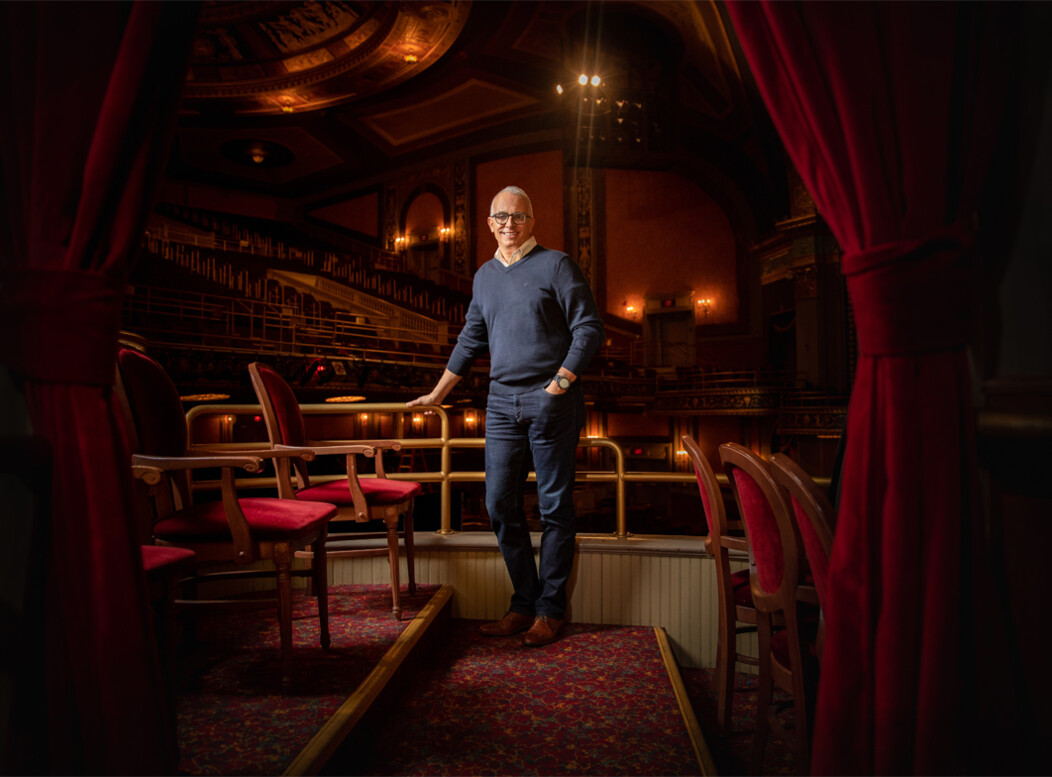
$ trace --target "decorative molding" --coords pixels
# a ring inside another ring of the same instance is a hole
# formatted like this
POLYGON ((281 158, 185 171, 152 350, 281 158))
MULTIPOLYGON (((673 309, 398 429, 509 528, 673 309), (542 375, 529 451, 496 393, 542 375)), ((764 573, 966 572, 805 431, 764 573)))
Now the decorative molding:
POLYGON ((846 416, 846 407, 827 407, 825 408, 811 408, 796 410, 782 408, 779 412, 776 427, 777 432, 782 435, 811 435, 839 437, 842 433, 846 416))
POLYGON ((781 394, 777 388, 739 388, 708 391, 666 396, 658 395, 649 410, 686 415, 714 414, 719 415, 774 415, 780 410, 781 394))
POLYGON ((385 185, 384 198, 385 202, 384 213, 384 227, 383 236, 385 248, 389 251, 395 250, 395 240, 398 235, 398 229, 397 216, 398 212, 397 195, 397 190, 395 185, 389 182, 385 185))
POLYGON ((592 290, 596 293, 596 272, 592 238, 593 232, 593 170, 589 168, 577 168, 574 183, 575 225, 576 223, 575 238, 576 243, 575 258, 592 290))
POLYGON ((468 252, 469 221, 467 217, 468 165, 464 159, 458 159, 453 165, 453 224, 454 236, 452 248, 453 252, 453 271, 459 275, 470 277, 467 260, 468 252))

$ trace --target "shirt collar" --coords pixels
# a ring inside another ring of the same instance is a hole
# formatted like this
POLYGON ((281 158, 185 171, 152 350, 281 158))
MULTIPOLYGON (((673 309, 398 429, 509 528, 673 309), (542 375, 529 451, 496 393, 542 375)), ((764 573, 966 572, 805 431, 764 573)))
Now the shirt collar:
POLYGON ((495 254, 495 258, 507 267, 517 262, 524 257, 538 245, 536 237, 532 236, 513 252, 511 258, 506 261, 503 257, 498 249, 495 254))

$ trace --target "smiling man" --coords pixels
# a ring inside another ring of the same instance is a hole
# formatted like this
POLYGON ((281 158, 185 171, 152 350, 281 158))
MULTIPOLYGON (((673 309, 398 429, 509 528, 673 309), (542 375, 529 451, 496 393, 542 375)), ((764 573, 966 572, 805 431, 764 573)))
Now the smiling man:
POLYGON ((585 420, 584 398, 578 380, 603 341, 603 325, 590 289, 576 263, 567 254, 540 246, 533 235, 535 225, 531 200, 521 188, 510 186, 500 191, 492 201, 487 223, 497 242, 497 253, 477 271, 465 324, 443 374, 432 392, 409 402, 407 406, 440 404, 478 357, 490 353, 490 379, 486 421, 486 505, 514 590, 506 616, 480 628, 488 636, 508 636, 525 631, 524 645, 541 646, 556 640, 565 617, 568 579, 572 568, 577 518, 573 502, 577 442, 585 420), (535 562, 532 542, 523 507, 523 493, 531 461, 535 470, 542 531, 539 564, 535 562))

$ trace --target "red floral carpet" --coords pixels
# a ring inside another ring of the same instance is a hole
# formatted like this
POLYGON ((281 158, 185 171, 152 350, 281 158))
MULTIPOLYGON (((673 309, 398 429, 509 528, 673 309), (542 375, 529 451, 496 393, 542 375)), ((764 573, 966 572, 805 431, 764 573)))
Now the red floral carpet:
MULTIPOLYGON (((715 671, 711 669, 680 668, 681 677, 719 775, 749 775, 757 704, 757 680, 755 675, 736 672, 730 727, 726 737, 719 736, 716 715, 718 692, 715 682, 715 671)), ((787 744, 771 735, 767 741, 762 775, 789 775, 797 773, 792 753, 787 744)), ((774 698, 778 701, 787 697, 776 689, 774 698)))
POLYGON ((372 775, 698 775, 700 770, 653 628, 568 624, 560 640, 543 648, 524 648, 517 638, 488 638, 477 634, 478 621, 457 620, 442 654, 414 680, 414 688, 404 695, 388 717, 389 725, 374 739, 372 753, 359 764, 333 764, 334 769, 372 775))
POLYGON ((280 644, 276 617, 271 609, 197 616, 197 643, 192 653, 181 658, 186 676, 177 692, 180 773, 195 775, 279 775, 375 666, 406 627, 439 587, 421 585, 412 597, 402 588, 403 621, 393 621, 390 612, 390 589, 386 586, 343 586, 330 588, 329 603, 331 650, 322 652, 318 640, 316 600, 299 593, 294 600, 294 693, 281 694, 280 644))
MULTIPOLYGON (((568 624, 562 639, 542 649, 523 648, 516 638, 483 638, 477 634, 478 621, 452 621, 447 642, 405 683, 408 690, 386 715, 375 736, 336 757, 326 770, 330 774, 427 775, 692 775, 700 773, 652 628, 568 624)), ((378 662, 439 587, 423 586, 412 598, 403 590, 404 621, 392 621, 387 586, 340 586, 330 590, 331 650, 323 653, 318 644, 315 602, 302 594, 295 599, 295 692, 280 694, 280 654, 276 622, 271 610, 198 616, 196 649, 181 657, 184 678, 177 694, 182 775, 281 774, 378 662)), ((738 675, 730 735, 720 739, 715 728, 715 696, 711 670, 679 670, 719 774, 747 774, 755 710, 755 681, 751 675, 738 675)), ((773 739, 768 743, 764 774, 792 774, 792 759, 785 745, 773 739)))

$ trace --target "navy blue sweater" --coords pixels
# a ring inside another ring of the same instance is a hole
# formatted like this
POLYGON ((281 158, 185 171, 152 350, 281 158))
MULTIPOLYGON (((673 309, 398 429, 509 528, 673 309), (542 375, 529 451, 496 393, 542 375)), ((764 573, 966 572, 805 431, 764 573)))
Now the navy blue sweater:
POLYGON ((490 391, 499 394, 517 393, 547 385, 561 366, 580 377, 602 343, 604 329, 594 298, 577 264, 567 255, 538 245, 528 255, 509 267, 494 258, 481 266, 474 277, 473 294, 457 344, 447 363, 447 370, 464 376, 474 360, 489 351, 490 356, 490 391))

